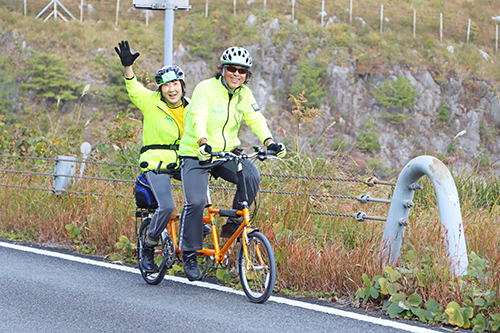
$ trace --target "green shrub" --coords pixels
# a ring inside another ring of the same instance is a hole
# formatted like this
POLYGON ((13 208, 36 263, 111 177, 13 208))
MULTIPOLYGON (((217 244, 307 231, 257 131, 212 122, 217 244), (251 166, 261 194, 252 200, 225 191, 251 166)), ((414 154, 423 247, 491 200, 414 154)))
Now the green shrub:
POLYGON ((318 56, 315 60, 311 60, 304 54, 299 60, 297 67, 297 76, 292 85, 288 95, 292 95, 297 96, 307 90, 307 101, 303 105, 308 108, 319 108, 327 94, 325 87, 327 82, 327 67, 326 63, 318 59, 318 56))
POLYGON ((387 78, 385 84, 376 91, 373 95, 377 102, 382 105, 389 108, 405 108, 413 106, 418 102, 414 100, 418 95, 418 93, 413 86, 405 76, 399 76, 394 83, 391 83, 390 78, 387 78))
POLYGON ((72 73, 69 70, 64 58, 55 56, 50 54, 41 53, 31 49, 32 56, 28 58, 28 67, 26 73, 28 78, 28 82, 22 84, 22 88, 33 91, 35 98, 38 100, 48 99, 54 102, 63 101, 68 101, 78 99, 78 93, 76 92, 84 86, 81 84, 69 79, 72 73))

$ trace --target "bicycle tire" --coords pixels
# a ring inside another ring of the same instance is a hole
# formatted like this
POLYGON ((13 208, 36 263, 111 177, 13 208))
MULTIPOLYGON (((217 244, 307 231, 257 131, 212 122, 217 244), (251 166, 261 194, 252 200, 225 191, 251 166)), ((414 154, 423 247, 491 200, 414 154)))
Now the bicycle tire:
POLYGON ((141 225, 138 231, 138 237, 137 248, 136 248, 138 264, 143 279, 150 285, 158 285, 164 278, 167 269, 171 268, 175 259, 175 245, 170 236, 166 233, 162 234, 161 242, 155 247, 154 261, 159 267, 157 271, 153 272, 147 272, 143 269, 141 264, 142 252, 151 220, 152 219, 148 217, 141 222, 141 225))
POLYGON ((248 234, 247 248, 250 266, 249 268, 245 258, 242 241, 239 249, 237 259, 237 268, 239 275, 242 288, 251 302, 260 303, 266 302, 273 292, 276 278, 276 267, 274 254, 269 241, 264 235, 255 231, 248 234))

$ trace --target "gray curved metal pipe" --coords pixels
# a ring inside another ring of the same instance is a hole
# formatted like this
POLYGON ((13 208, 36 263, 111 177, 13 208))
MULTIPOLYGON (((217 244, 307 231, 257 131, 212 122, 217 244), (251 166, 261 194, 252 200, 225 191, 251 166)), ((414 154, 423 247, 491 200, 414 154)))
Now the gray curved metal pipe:
POLYGON ((458 193, 452 176, 448 169, 441 161, 434 157, 424 155, 411 160, 403 169, 398 178, 394 191, 391 204, 387 218, 381 246, 381 259, 392 266, 396 264, 399 258, 401 244, 410 210, 413 205, 413 198, 415 191, 422 188, 418 183, 422 176, 427 175, 432 182, 435 190, 439 207, 439 212, 443 233, 449 253, 449 258, 451 267, 456 276, 467 275, 468 259, 458 193))

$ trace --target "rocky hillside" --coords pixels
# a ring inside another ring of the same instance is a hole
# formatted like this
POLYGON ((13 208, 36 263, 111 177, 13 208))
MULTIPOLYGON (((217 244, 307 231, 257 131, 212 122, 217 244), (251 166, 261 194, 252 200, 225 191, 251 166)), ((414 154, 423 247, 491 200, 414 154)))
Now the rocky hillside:
MULTIPOLYGON (((353 56, 350 48, 333 49, 326 53, 308 42, 305 50, 297 50, 301 44, 288 37, 279 36, 282 42, 277 42, 276 36, 285 33, 288 27, 280 27, 279 22, 274 21, 259 27, 259 32, 263 37, 259 42, 241 45, 249 49, 254 59, 253 78, 249 84, 277 139, 302 152, 313 156, 343 154, 355 161, 359 169, 367 167, 387 174, 402 167, 414 157, 425 154, 437 156, 449 162, 464 162, 487 167, 496 162, 499 150, 500 106, 499 91, 497 86, 470 73, 467 68, 459 71, 445 61, 429 65, 383 59, 372 48, 360 55, 353 56), (301 120, 300 127, 292 111, 292 105, 288 100, 291 94, 297 96, 303 90, 310 103, 305 106, 321 109, 321 114, 308 122, 301 120)), ((40 38, 31 41, 29 28, 17 21, 17 27, 8 30, 4 24, 0 37, 3 59, 16 59, 19 73, 10 90, 19 88, 24 80, 32 80, 21 73, 31 53, 25 51, 30 48, 64 57, 75 63, 71 65, 72 80, 91 85, 92 89, 86 98, 81 115, 93 124, 85 128, 85 138, 95 145, 100 138, 92 127, 107 121, 122 109, 127 109, 131 105, 117 106, 115 110, 105 109, 108 120, 95 114, 103 112, 102 91, 112 84, 109 79, 110 68, 120 68, 113 46, 123 39, 131 39, 131 46, 141 52, 137 70, 152 73, 162 66, 161 39, 150 36, 143 40, 139 31, 92 25, 101 34, 95 38, 86 26, 83 32, 93 38, 79 45, 78 32, 62 32, 57 43, 47 34, 47 40, 40 38), (99 59, 99 66, 92 63, 99 59)), ((181 41, 174 46, 174 62, 187 71, 188 96, 198 81, 212 76, 222 45, 218 45, 207 55, 201 56, 194 46, 181 41)), ((17 90, 10 95, 21 97, 16 100, 15 109, 21 113, 31 108, 49 107, 50 103, 40 103, 33 99, 33 91, 25 95, 17 90)), ((243 143, 247 146, 257 143, 255 137, 247 128, 242 131, 243 143)), ((76 102, 68 102, 61 107, 60 117, 64 117, 76 102)))

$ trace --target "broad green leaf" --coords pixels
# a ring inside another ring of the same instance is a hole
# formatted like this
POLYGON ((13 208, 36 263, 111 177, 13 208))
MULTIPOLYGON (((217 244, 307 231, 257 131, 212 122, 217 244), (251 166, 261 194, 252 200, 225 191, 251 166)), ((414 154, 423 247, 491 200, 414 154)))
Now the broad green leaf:
POLYGON ((409 297, 409 302, 411 306, 418 307, 422 301, 422 297, 419 294, 415 293, 409 297))
POLYGON ((448 316, 449 323, 456 326, 463 327, 464 327, 464 318, 462 314, 462 311, 458 303, 457 303, 453 301, 449 303, 445 311, 445 312, 448 316))
POLYGON ((425 322, 427 321, 426 315, 427 311, 421 308, 415 307, 413 307, 409 310, 413 311, 411 312, 418 317, 420 321, 425 322))
POLYGON ((217 269, 216 276, 218 278, 222 280, 224 280, 225 275, 227 271, 227 269, 217 269))
POLYGON ((462 312, 464 320, 464 328, 469 328, 471 324, 470 321, 474 314, 474 311, 472 307, 465 307, 462 312))
POLYGON ((385 270, 389 276, 388 280, 393 283, 394 282, 395 282, 401 278, 401 274, 393 269, 392 267, 388 266, 387 266, 385 270))
POLYGON ((483 298, 479 297, 480 298, 475 298, 473 301, 474 305, 476 306, 480 306, 480 307, 484 306, 486 302, 485 301, 483 298))
POLYGON ((383 278, 379 278, 378 282, 379 282, 381 288, 381 292, 383 295, 387 295, 389 292, 387 288, 387 279, 383 278))
POLYGON ((392 303, 387 310, 388 313, 391 318, 395 318, 399 315, 398 314, 404 311, 404 309, 399 306, 395 303, 392 303))
POLYGON ((401 287, 402 286, 398 283, 387 283, 387 287, 389 294, 393 295, 396 294, 401 287))
POLYGON ((377 299, 379 297, 379 293, 375 288, 371 287, 370 290, 370 295, 373 299, 377 299))
POLYGON ((393 303, 398 303, 402 301, 405 301, 406 298, 404 293, 399 293, 395 294, 390 297, 390 301, 393 303))
POLYGON ((441 304, 437 302, 437 301, 433 299, 429 299, 425 304, 426 309, 432 312, 432 313, 436 313, 440 311, 442 308, 441 304))

